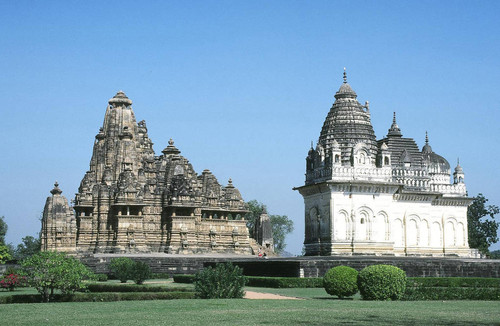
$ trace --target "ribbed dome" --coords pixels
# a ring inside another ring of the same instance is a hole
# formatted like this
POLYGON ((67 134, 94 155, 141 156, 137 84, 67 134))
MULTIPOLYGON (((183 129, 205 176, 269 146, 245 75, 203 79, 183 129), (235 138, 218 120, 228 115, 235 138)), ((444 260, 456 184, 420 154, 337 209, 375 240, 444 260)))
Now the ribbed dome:
POLYGON ((426 154, 424 152, 423 156, 428 168, 429 173, 432 174, 444 174, 449 175, 450 173, 450 165, 448 161, 446 159, 439 155, 433 152, 426 154))
POLYGON ((335 95, 336 99, 326 118, 319 137, 319 142, 327 151, 333 147, 334 139, 341 148, 342 163, 349 164, 353 147, 358 143, 364 143, 369 151, 371 156, 375 158, 377 151, 376 139, 370 119, 370 115, 360 103, 356 100, 357 96, 350 86, 347 82, 345 72, 344 73, 344 81, 339 90, 335 95))

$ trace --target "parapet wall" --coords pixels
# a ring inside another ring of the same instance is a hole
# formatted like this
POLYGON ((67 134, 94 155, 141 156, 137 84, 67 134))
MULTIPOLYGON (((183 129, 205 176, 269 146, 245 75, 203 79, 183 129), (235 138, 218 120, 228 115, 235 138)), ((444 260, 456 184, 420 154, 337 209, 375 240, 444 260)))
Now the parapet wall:
POLYGON ((194 274, 205 266, 212 265, 222 262, 231 262, 243 268, 245 275, 260 276, 307 277, 321 277, 332 267, 343 265, 350 266, 358 270, 374 264, 385 264, 397 266, 405 271, 408 277, 500 277, 500 260, 448 258, 396 257, 353 256, 274 258, 265 259, 252 256, 225 256, 221 255, 205 256, 175 255, 159 254, 130 255, 108 254, 97 254, 80 258, 83 262, 97 273, 109 273, 109 264, 112 258, 129 257, 134 260, 145 262, 149 265, 154 273, 183 274, 194 274))

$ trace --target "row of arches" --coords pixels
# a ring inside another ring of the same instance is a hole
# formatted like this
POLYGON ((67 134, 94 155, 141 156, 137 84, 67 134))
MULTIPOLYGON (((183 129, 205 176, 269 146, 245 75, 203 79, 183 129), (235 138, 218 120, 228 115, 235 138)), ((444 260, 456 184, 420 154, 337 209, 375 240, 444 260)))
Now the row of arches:
POLYGON ((446 247, 462 247, 467 246, 467 235, 464 223, 458 221, 452 217, 447 218, 444 224, 444 233, 442 223, 437 221, 430 221, 417 215, 410 215, 405 218, 401 218, 389 219, 388 215, 385 211, 381 211, 374 215, 369 208, 361 208, 355 213, 342 210, 336 214, 334 222, 334 236, 336 240, 355 241, 389 241, 394 242, 394 247, 443 247, 443 242, 446 247), (406 221, 406 231, 404 223, 406 221))

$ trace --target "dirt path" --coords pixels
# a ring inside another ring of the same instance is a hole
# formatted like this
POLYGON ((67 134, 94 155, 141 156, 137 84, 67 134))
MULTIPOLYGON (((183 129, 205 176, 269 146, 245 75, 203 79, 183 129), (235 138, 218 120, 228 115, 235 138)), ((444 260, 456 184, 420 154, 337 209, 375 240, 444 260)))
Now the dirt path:
POLYGON ((245 294, 244 298, 247 299, 279 299, 298 300, 302 300, 299 298, 295 297, 291 297, 274 294, 268 293, 256 292, 250 291, 246 291, 245 294))

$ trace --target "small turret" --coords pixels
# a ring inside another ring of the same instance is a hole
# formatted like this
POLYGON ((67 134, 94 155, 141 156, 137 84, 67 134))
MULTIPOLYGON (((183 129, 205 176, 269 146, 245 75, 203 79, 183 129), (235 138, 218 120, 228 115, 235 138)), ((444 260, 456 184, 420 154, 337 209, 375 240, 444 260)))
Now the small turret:
POLYGON ((454 184, 463 184, 464 182, 464 173, 462 168, 459 163, 459 159, 457 159, 457 165, 453 174, 454 182, 454 184))

